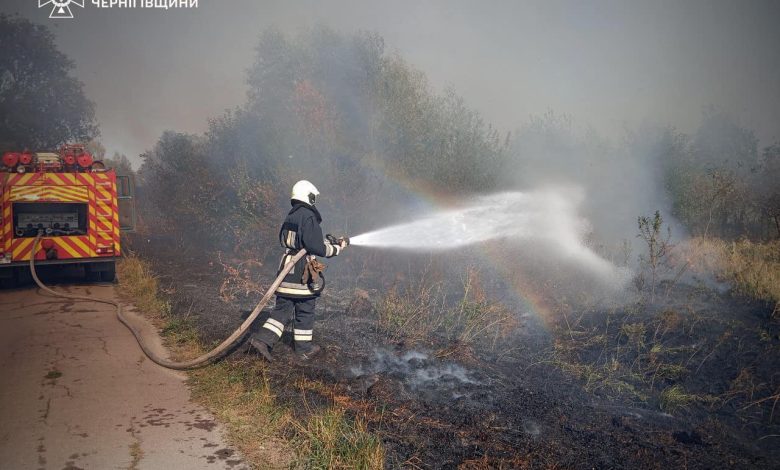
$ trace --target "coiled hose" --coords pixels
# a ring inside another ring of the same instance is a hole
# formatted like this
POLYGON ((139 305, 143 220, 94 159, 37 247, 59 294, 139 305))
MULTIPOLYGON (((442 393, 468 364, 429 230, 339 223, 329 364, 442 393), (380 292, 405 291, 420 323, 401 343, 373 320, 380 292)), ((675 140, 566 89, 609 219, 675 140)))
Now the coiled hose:
POLYGON ((210 351, 196 358, 181 362, 175 362, 159 356, 146 345, 139 330, 125 317, 120 303, 111 300, 99 299, 83 296, 59 293, 53 290, 42 283, 36 272, 34 260, 38 245, 43 233, 39 232, 33 243, 29 264, 31 273, 35 282, 41 290, 57 297, 80 301, 87 301, 107 304, 115 306, 117 318, 131 331, 145 355, 152 361, 163 367, 176 370, 185 370, 197 368, 208 364, 219 358, 234 346, 246 333, 251 325, 268 302, 286 275, 298 261, 306 254, 306 250, 302 249, 286 264, 265 294, 242 325, 220 344, 210 351))

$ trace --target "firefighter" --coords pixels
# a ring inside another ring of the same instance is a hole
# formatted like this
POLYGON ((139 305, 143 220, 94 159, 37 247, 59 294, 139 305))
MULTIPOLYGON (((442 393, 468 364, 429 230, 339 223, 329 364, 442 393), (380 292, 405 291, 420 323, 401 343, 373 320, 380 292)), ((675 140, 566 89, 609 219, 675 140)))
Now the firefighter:
POLYGON ((280 262, 278 274, 288 261, 302 248, 307 249, 307 255, 299 260, 277 289, 275 306, 269 317, 259 330, 252 337, 249 342, 266 360, 272 361, 271 352, 274 345, 281 337, 287 321, 292 313, 294 322, 294 348, 300 359, 306 361, 319 351, 320 347, 312 342, 313 335, 315 303, 324 286, 324 277, 317 282, 311 282, 320 264, 316 261, 315 256, 330 258, 337 256, 348 244, 347 239, 337 240, 331 237, 324 239, 320 225, 322 218, 315 205, 319 192, 313 184, 305 180, 300 180, 293 186, 291 200, 292 208, 287 215, 281 227, 279 236, 281 244, 285 251, 280 262))

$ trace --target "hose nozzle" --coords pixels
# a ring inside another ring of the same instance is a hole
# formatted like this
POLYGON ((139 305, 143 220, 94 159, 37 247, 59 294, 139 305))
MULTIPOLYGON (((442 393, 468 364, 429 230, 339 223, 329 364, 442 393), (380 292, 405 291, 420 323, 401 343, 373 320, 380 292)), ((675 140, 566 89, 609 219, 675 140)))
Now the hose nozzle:
POLYGON ((350 242, 349 238, 345 236, 339 237, 337 237, 331 234, 326 234, 326 238, 331 244, 336 245, 340 245, 343 243, 347 246, 348 246, 350 242))

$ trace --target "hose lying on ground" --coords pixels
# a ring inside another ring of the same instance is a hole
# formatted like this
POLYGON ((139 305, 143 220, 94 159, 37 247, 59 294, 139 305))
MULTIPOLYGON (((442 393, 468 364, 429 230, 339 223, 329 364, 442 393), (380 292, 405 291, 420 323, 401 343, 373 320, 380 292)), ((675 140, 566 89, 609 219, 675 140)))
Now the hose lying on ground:
POLYGON ((32 276, 36 284, 44 291, 54 296, 73 300, 103 303, 115 306, 117 318, 131 331, 146 356, 154 362, 169 369, 182 370, 191 369, 206 365, 217 359, 233 347, 243 337, 259 314, 268 302, 286 275, 298 261, 306 254, 306 250, 302 249, 287 263, 259 302, 241 326, 219 345, 210 351, 196 358, 187 361, 179 362, 172 361, 157 355, 146 345, 139 330, 128 321, 124 314, 120 303, 115 301, 56 292, 42 283, 37 274, 34 262, 35 255, 42 233, 39 233, 34 240, 29 264, 32 276))

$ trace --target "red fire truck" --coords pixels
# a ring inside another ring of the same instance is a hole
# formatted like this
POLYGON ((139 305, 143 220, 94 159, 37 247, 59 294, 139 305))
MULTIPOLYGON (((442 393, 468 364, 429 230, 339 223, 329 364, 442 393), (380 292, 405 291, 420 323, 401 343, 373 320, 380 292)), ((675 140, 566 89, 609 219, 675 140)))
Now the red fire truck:
POLYGON ((37 265, 82 264, 89 280, 113 281, 115 274, 115 260, 120 254, 120 230, 130 230, 134 225, 134 211, 130 176, 116 176, 114 169, 108 169, 99 161, 94 161, 83 145, 65 145, 57 152, 4 152, 0 164, 0 280, 12 284, 29 276, 29 258, 34 257, 37 265), (32 253, 33 241, 40 231, 43 235, 36 252, 32 253))

